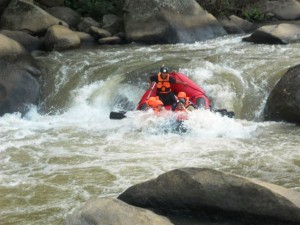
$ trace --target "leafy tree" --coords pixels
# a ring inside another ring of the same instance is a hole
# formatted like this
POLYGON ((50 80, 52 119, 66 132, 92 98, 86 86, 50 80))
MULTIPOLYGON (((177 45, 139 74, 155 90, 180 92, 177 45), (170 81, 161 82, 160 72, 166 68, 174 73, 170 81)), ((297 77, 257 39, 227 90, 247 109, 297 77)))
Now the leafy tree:
POLYGON ((64 5, 65 3, 65 6, 69 7, 75 10, 83 16, 88 16, 92 17, 97 20, 100 21, 103 15, 108 14, 122 15, 122 10, 124 2, 124 0, 65 0, 64 5))

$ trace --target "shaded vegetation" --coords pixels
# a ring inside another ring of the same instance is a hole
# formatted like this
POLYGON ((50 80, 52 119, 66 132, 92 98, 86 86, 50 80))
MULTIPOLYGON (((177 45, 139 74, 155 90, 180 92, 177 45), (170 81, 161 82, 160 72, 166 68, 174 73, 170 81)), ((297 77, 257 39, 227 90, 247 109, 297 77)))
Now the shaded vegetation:
POLYGON ((202 7, 203 8, 212 14, 216 17, 235 15, 253 22, 260 22, 266 19, 264 13, 259 10, 258 5, 260 1, 258 0, 196 0, 202 7))
POLYGON ((123 5, 125 0, 65 0, 64 5, 73 9, 83 16, 88 16, 93 18, 99 21, 101 20, 103 15, 108 14, 113 14, 121 16, 122 15, 122 11, 123 5))
MULTIPOLYGON (((258 10, 257 4, 261 1, 257 0, 196 0, 203 8, 215 16, 215 17, 235 15, 253 22, 260 22, 266 19, 263 13, 258 10)), ((88 16, 92 17, 97 20, 100 21, 103 15, 108 14, 114 14, 122 17, 122 10, 125 0, 65 0, 65 6, 69 7, 77 11, 83 16, 88 16)))

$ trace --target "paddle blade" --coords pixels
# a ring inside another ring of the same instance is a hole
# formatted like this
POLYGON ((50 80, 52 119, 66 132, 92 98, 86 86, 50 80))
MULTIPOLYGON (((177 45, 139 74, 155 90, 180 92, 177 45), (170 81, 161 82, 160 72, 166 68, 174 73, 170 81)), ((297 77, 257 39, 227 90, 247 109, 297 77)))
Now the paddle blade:
POLYGON ((111 119, 115 119, 120 120, 124 118, 126 118, 126 117, 125 113, 127 112, 110 112, 109 118, 111 119))
POLYGON ((215 113, 220 113, 222 116, 226 116, 230 118, 234 118, 235 115, 233 111, 227 111, 227 109, 218 109, 213 111, 217 112, 215 113))

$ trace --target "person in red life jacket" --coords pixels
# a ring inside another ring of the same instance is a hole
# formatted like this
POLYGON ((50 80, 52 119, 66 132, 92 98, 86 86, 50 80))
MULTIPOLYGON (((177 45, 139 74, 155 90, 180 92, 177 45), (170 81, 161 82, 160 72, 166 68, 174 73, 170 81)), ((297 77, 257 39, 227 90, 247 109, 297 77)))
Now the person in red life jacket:
POLYGON ((158 96, 154 96, 156 97, 150 97, 146 102, 146 103, 148 106, 148 107, 152 109, 156 112, 160 112, 164 110, 164 106, 162 101, 160 101, 158 96))
POLYGON ((150 83, 155 82, 156 82, 157 92, 156 91, 157 97, 158 95, 160 99, 164 104, 165 105, 172 105, 176 104, 176 97, 174 93, 172 92, 171 87, 171 83, 177 83, 187 85, 187 84, 188 83, 177 80, 171 76, 170 76, 168 68, 164 66, 163 65, 160 69, 160 72, 156 75, 150 77, 150 83))
POLYGON ((179 92, 177 96, 177 99, 181 102, 182 102, 186 110, 187 109, 189 111, 191 111, 195 109, 196 108, 194 104, 189 100, 189 97, 187 97, 185 92, 179 92))

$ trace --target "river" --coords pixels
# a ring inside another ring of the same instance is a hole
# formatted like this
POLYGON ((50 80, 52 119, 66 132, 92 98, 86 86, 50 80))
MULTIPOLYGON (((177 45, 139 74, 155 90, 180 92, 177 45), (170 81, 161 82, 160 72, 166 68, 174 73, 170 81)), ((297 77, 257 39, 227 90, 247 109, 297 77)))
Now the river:
POLYGON ((192 44, 158 45, 149 46, 134 44, 119 46, 101 46, 91 49, 46 53, 38 52, 33 54, 43 68, 41 104, 37 107, 33 106, 23 118, 20 114, 7 114, 0 118, 0 225, 21 225, 62 224, 67 215, 73 212, 94 196, 108 196, 115 197, 132 185, 153 178, 172 169, 183 167, 206 167, 262 180, 300 191, 300 127, 282 122, 263 122, 263 110, 269 93, 286 70, 300 62, 300 44, 278 45, 256 45, 241 42, 243 36, 229 36, 192 44), (232 119, 202 110, 191 112, 185 124, 189 131, 184 134, 169 132, 168 125, 160 118, 156 119, 148 113, 134 112, 139 99, 147 88, 149 74, 158 70, 162 64, 184 73, 205 90, 216 108, 225 108, 235 112, 236 118, 232 119), (127 118, 120 120, 109 120, 109 112, 119 110, 128 110, 127 118))

